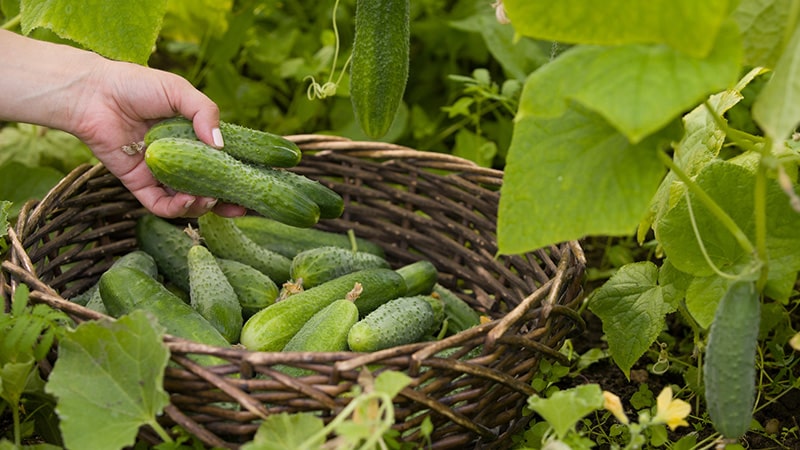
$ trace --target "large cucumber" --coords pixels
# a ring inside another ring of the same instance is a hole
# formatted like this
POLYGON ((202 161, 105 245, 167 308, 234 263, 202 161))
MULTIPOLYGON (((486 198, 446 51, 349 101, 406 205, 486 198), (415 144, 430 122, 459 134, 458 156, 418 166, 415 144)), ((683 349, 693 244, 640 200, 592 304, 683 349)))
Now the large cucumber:
POLYGON ((403 96, 408 76, 410 25, 409 0, 356 0, 355 31, 350 72, 350 92, 353 109, 358 122, 367 136, 376 139, 386 134, 393 121, 403 96))
POLYGON ((263 215, 293 226, 308 227, 317 223, 320 217, 320 207, 295 185, 288 183, 282 178, 286 175, 277 176, 261 168, 241 161, 227 154, 198 141, 176 138, 163 138, 155 141, 146 148, 145 155, 145 162, 157 180, 175 190, 195 195, 211 197, 249 208, 263 215))
MULTIPOLYGON (((141 250, 135 250, 123 255, 112 264, 111 268, 116 267, 129 267, 140 270, 155 279, 158 275, 158 270, 155 261, 151 255, 141 250)), ((85 306, 89 309, 105 314, 108 313, 103 302, 99 287, 99 282, 90 288, 91 296, 85 306)))
POLYGON ((189 293, 189 280, 187 258, 188 251, 192 245, 192 239, 179 227, 174 225, 163 219, 152 214, 146 214, 138 219, 135 231, 138 245, 141 250, 153 257, 159 272, 166 280, 185 292, 189 293))
MULTIPOLYGON (((225 144, 221 150, 242 161, 273 167, 293 167, 300 162, 302 154, 298 146, 284 137, 264 131, 256 130, 223 121, 220 121, 220 130, 225 144)), ((158 139, 169 138, 181 138, 193 140, 199 140, 194 130, 192 121, 182 117, 175 117, 166 119, 152 126, 145 135, 144 142, 147 147, 158 139)))
POLYGON ((336 192, 317 181, 296 173, 287 170, 266 167, 259 169, 265 172, 267 176, 274 177, 299 190, 318 205, 321 219, 332 219, 340 217, 344 210, 344 202, 342 197, 336 192))
POLYGON ((345 275, 304 291, 295 294, 256 313, 245 322, 240 337, 240 343, 250 350, 259 351, 280 351, 313 315, 335 301, 344 298, 360 283, 361 293, 356 301, 356 307, 361 300, 371 304, 382 304, 391 299, 404 295, 405 285, 401 276, 391 269, 376 268, 364 270, 345 275))
POLYGON ((389 263, 383 258, 373 254, 364 252, 358 252, 334 246, 323 246, 303 251, 296 255, 292 260, 290 268, 291 279, 299 283, 301 279, 303 288, 310 288, 345 274, 369 268, 390 268, 389 263))
POLYGON ((716 430, 725 438, 734 439, 738 438, 747 432, 751 423, 756 391, 756 357, 760 319, 760 299, 753 281, 736 281, 730 286, 718 305, 709 333, 703 370, 706 402, 709 415, 716 430))
MULTIPOLYGON (((353 244, 347 234, 331 232, 313 228, 303 228, 291 226, 269 218, 261 216, 250 215, 232 218, 237 226, 249 237, 255 242, 287 257, 292 258, 302 251, 317 247, 331 245, 353 250, 353 244)), ((385 254, 383 248, 377 244, 363 238, 355 237, 355 250, 375 254, 383 257, 385 254)))
POLYGON ((394 299, 382 305, 352 326, 348 335, 348 345, 351 350, 358 352, 370 352, 419 341, 434 330, 436 323, 435 313, 430 302, 422 296, 408 296, 394 299))
POLYGON ((228 280, 213 254, 205 247, 197 243, 190 248, 187 257, 189 269, 190 291, 190 305, 215 327, 230 343, 237 343, 243 322, 242 309, 235 290, 228 280))

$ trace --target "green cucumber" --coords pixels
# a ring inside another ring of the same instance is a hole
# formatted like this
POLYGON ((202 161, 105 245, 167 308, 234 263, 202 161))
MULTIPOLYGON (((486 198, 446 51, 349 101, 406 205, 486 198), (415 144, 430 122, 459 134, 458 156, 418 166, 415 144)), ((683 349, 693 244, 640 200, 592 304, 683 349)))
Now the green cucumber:
POLYGON ((358 308, 360 302, 371 304, 381 304, 405 294, 405 287, 402 277, 391 269, 376 268, 364 270, 345 275, 304 291, 295 294, 256 313, 245 322, 240 337, 240 343, 250 350, 257 351, 280 351, 313 315, 335 301, 344 298, 360 284, 361 293, 355 303, 358 308))
POLYGON ((239 301, 243 318, 248 318, 260 310, 274 303, 280 291, 275 282, 265 274, 249 265, 236 261, 222 258, 218 258, 217 262, 234 290, 239 301))
MULTIPOLYGON (((353 244, 348 236, 343 233, 336 233, 313 228, 303 228, 291 226, 266 217, 250 215, 232 218, 237 226, 250 238, 257 243, 287 257, 292 258, 302 251, 322 246, 331 245, 349 249, 353 249, 353 244)), ((355 237, 356 251, 371 253, 383 257, 385 254, 383 248, 377 244, 363 238, 355 237)))
POLYGON ((402 267, 395 270, 402 275, 406 283, 407 289, 407 296, 411 296, 431 293, 434 286, 438 279, 438 271, 431 261, 423 260, 419 260, 402 267))
POLYGON ((189 271, 190 291, 190 305, 215 327, 229 343, 237 343, 243 322, 242 309, 235 291, 217 262, 215 256, 205 247, 199 244, 194 244, 190 249, 187 256, 189 271))
POLYGON ((748 431, 751 423, 756 392, 756 358, 760 320, 760 299, 753 281, 736 281, 728 289, 718 305, 709 333, 703 370, 706 402, 708 412, 714 427, 724 438, 737 439, 748 431))
POLYGON ((116 267, 105 272, 100 279, 100 291, 106 308, 113 317, 119 317, 134 310, 144 310, 150 312, 166 330, 168 334, 205 344, 224 347, 230 346, 227 340, 220 334, 218 330, 189 305, 173 294, 162 284, 142 271, 127 267, 116 267))
POLYGON ((309 227, 318 222, 320 215, 319 206, 297 187, 261 168, 241 161, 225 153, 198 141, 176 138, 163 138, 155 141, 146 148, 145 161, 156 180, 175 190, 195 195, 211 197, 246 207, 266 216, 290 225, 301 227, 309 227))
POLYGON ((480 324, 480 314, 475 310, 465 301, 448 289, 437 282, 434 286, 432 295, 438 296, 442 301, 444 305, 445 318, 447 322, 447 334, 455 334, 480 324))
MULTIPOLYGON (((242 161, 273 167, 293 167, 300 162, 302 154, 298 146, 284 137, 263 131, 251 129, 224 121, 220 121, 220 131, 224 141, 224 145, 221 150, 242 161)), ((158 139, 169 138, 180 138, 192 140, 199 140, 194 130, 192 121, 183 117, 174 117, 162 121, 152 126, 145 135, 144 140, 145 145, 149 146, 158 139)))
POLYGON ((265 274, 276 283, 282 283, 290 279, 291 260, 279 254, 257 244, 247 237, 235 224, 231 218, 223 217, 212 212, 208 212, 197 219, 200 234, 206 245, 216 257, 234 260, 251 266, 265 274))
POLYGON ((374 139, 384 136, 390 128, 403 97, 407 81, 409 68, 410 26, 409 0, 356 0, 355 32, 350 70, 350 93, 353 109, 358 122, 367 136, 374 139))
POLYGON ((138 219, 135 231, 138 245, 141 250, 152 256, 158 268, 159 273, 169 282, 185 292, 189 292, 189 281, 187 257, 188 251, 192 245, 192 239, 179 227, 174 225, 163 219, 152 214, 146 214, 138 219))
POLYGON ((344 202, 342 197, 336 192, 317 181, 296 173, 287 170, 268 168, 261 168, 268 176, 276 178, 295 188, 307 196, 318 205, 321 219, 332 219, 340 217, 344 210, 344 202))
MULTIPOLYGON (((123 255, 113 263, 109 269, 115 267, 129 267, 140 270, 153 278, 157 278, 158 274, 157 266, 152 256, 141 250, 134 250, 123 255)), ((108 314, 102 299, 99 289, 99 283, 97 283, 90 289, 92 293, 90 299, 85 305, 87 308, 104 314, 108 314)))
POLYGON ((409 296, 394 299, 382 305, 352 326, 348 335, 348 346, 352 351, 361 352, 371 352, 419 341, 435 327, 435 314, 428 300, 420 296, 409 296))
POLYGON ((299 283, 302 279, 302 287, 309 288, 318 285, 345 274, 369 268, 390 268, 389 263, 383 258, 373 254, 364 252, 358 252, 334 246, 323 246, 304 251, 296 255, 292 260, 290 268, 290 278, 299 283))

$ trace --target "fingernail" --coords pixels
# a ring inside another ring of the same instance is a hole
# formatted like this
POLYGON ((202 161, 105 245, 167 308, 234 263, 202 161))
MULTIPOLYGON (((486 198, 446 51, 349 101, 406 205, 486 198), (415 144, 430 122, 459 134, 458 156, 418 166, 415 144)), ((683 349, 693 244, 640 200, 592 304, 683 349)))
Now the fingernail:
POLYGON ((184 208, 188 210, 191 206, 195 203, 196 199, 193 199, 189 200, 185 203, 184 208))
POLYGON ((211 209, 217 204, 218 200, 216 199, 215 199, 207 202, 205 208, 209 210, 211 209))
POLYGON ((212 131, 212 139, 215 145, 216 146, 220 148, 224 146, 224 141, 221 132, 219 128, 213 128, 212 131))

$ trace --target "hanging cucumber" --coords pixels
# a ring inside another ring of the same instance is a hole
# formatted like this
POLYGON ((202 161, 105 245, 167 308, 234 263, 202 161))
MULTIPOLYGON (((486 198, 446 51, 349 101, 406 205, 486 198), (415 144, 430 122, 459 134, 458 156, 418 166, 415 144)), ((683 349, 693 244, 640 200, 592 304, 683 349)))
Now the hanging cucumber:
POLYGON ((409 66, 410 30, 409 0, 357 0, 355 16, 355 33, 350 70, 350 94, 355 116, 362 129, 370 138, 378 139, 387 133, 393 121, 402 99, 407 82, 409 66))

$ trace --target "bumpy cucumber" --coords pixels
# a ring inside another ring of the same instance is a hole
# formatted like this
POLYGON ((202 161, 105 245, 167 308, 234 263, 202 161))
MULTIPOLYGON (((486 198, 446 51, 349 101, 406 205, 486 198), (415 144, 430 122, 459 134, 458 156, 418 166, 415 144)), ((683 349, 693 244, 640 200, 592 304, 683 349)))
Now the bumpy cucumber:
POLYGON ((161 325, 165 327, 167 333, 197 342, 217 346, 228 347, 229 343, 218 330, 189 305, 173 294, 157 280, 139 270, 126 267, 116 267, 105 272, 100 279, 100 291, 106 308, 112 316, 118 317, 134 310, 139 309, 151 312, 161 325))
MULTIPOLYGON (((135 250, 125 254, 115 261, 110 268, 117 267, 130 267, 141 271, 154 278, 158 277, 158 270, 154 258, 147 253, 141 250, 135 250)), ((90 309, 104 314, 108 313, 103 302, 99 289, 99 281, 90 289, 92 293, 90 299, 85 306, 90 309)))
POLYGON ((419 341, 435 327, 435 315, 430 303, 422 296, 399 297, 382 305, 352 326, 348 335, 348 345, 351 350, 358 352, 370 352, 419 341))
POLYGON ((288 183, 279 177, 273 176, 262 168, 243 162, 223 152, 197 141, 177 138, 163 138, 155 141, 146 148, 145 155, 145 162, 157 180, 175 190, 195 195, 211 197, 249 208, 263 215, 293 226, 308 227, 318 222, 320 215, 319 206, 296 186, 288 183))
POLYGON ((480 324, 480 315, 469 304, 445 287, 437 283, 434 285, 432 295, 437 296, 441 299, 444 305, 444 311, 447 322, 447 330, 448 334, 455 334, 480 324))
POLYGON ((243 318, 248 318, 260 310, 274 303, 279 293, 279 289, 275 282, 264 273, 246 264, 236 261, 222 258, 218 258, 217 263, 233 288, 239 301, 243 318))
POLYGON ((429 261, 425 260, 420 260, 396 269, 402 275, 406 283, 407 289, 407 296, 411 296, 423 294, 429 294, 432 290, 438 279, 438 271, 434 265, 429 261))
POLYGON ((198 218, 199 231, 206 245, 216 257, 234 260, 251 266, 265 274, 276 283, 282 283, 289 280, 291 260, 281 255, 255 243, 240 230, 230 218, 220 216, 210 211, 198 218))
MULTIPOLYGON (((249 237, 257 243, 287 257, 292 258, 302 251, 317 247, 331 245, 352 250, 353 246, 348 235, 311 228, 303 228, 291 226, 266 217, 249 215, 233 218, 237 226, 249 237)), ((355 237, 356 251, 371 253, 382 257, 386 254, 381 246, 366 239, 355 237)))
MULTIPOLYGON (((299 163, 302 155, 298 146, 284 137, 263 131, 251 129, 242 126, 221 121, 220 129, 224 142, 223 151, 240 160, 272 167, 293 167, 299 163)), ((167 138, 181 138, 193 140, 199 140, 195 132, 191 121, 182 117, 174 117, 162 121, 152 126, 145 135, 144 142, 148 146, 158 139, 167 138)))
POLYGON ((356 0, 355 29, 350 74, 350 93, 355 116, 362 129, 369 137, 377 139, 386 134, 392 123, 403 96, 408 76, 410 27, 409 22, 409 0, 356 0))
POLYGON ((347 347, 347 337, 350 327, 358 321, 358 310, 351 299, 341 299, 335 301, 312 316, 282 349, 284 351, 307 351, 326 352, 345 351, 347 347))
POLYGON ((160 273, 167 281, 173 284, 178 288, 188 293, 189 289, 189 280, 187 258, 188 251, 192 244, 192 240, 181 228, 170 223, 163 219, 152 214, 148 214, 139 218, 136 225, 136 238, 140 249, 153 257, 160 273))
POLYGON ((237 343, 243 322, 242 309, 235 291, 217 262, 213 254, 204 246, 196 243, 188 252, 187 258, 189 269, 190 291, 190 305, 215 327, 229 343, 237 343))
POLYGON ((751 422, 756 390, 756 356, 760 317, 760 299, 753 282, 737 281, 732 284, 718 305, 709 333, 704 364, 704 376, 705 394, 708 412, 715 428, 723 437, 734 439, 746 434, 751 422))
POLYGON ((365 252, 358 252, 334 246, 323 246, 301 252, 293 258, 290 268, 291 279, 297 281, 302 280, 302 287, 308 288, 318 285, 345 274, 369 268, 390 268, 389 264, 384 258, 365 252))
POLYGON ((318 205, 321 219, 332 219, 340 217, 344 210, 344 202, 342 197, 336 192, 317 181, 296 173, 281 169, 276 169, 265 167, 260 169, 265 172, 267 176, 274 177, 299 190, 318 205))
POLYGON ((250 350, 259 351, 280 351, 313 315, 335 301, 344 298, 360 283, 361 293, 355 304, 359 306, 359 301, 365 301, 370 304, 382 304, 393 298, 404 295, 405 287, 402 277, 393 270, 377 268, 364 270, 345 275, 317 286, 293 295, 256 313, 245 322, 240 337, 240 343, 250 350))

